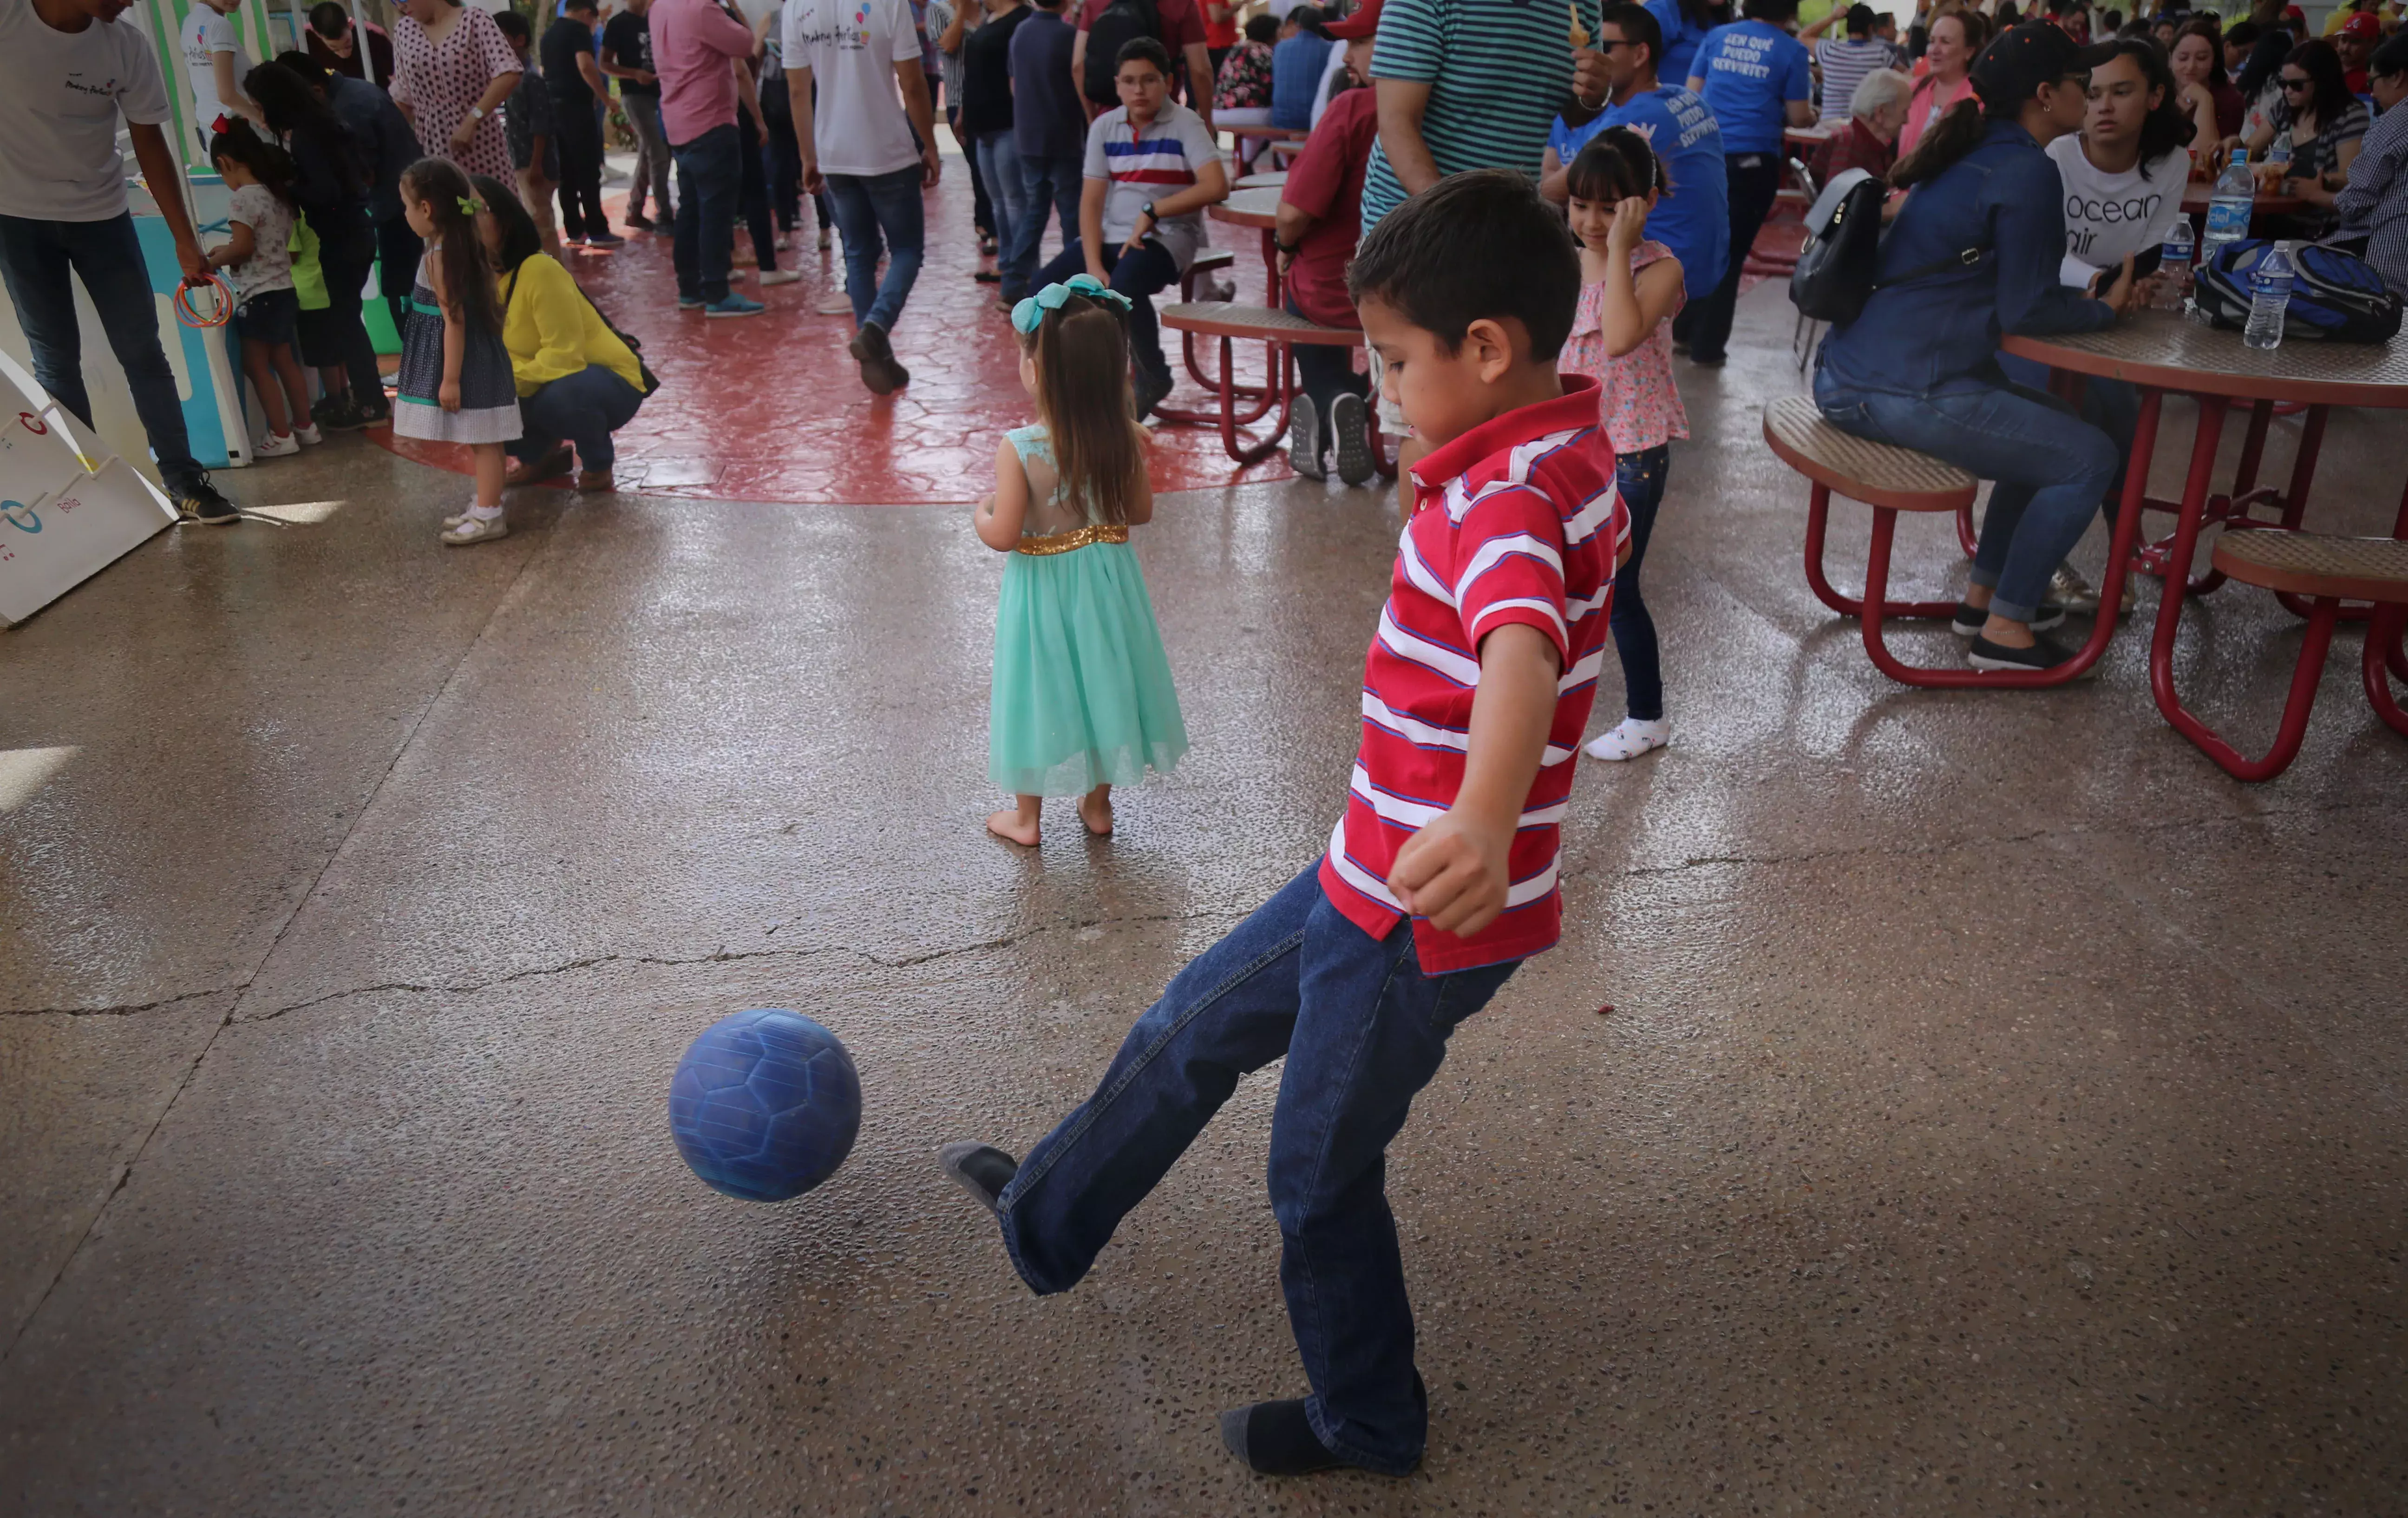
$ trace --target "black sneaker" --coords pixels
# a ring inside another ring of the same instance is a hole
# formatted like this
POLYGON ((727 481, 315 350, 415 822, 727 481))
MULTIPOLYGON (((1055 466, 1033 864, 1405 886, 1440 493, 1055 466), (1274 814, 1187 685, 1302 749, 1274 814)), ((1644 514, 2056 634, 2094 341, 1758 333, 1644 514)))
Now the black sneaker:
POLYGON ((1299 477, 1322 481, 1326 476, 1322 457, 1318 411, 1312 399, 1309 394, 1298 394, 1292 402, 1290 429, 1287 453, 1291 467, 1299 477))
POLYGON ((205 525, 229 525, 240 520, 239 510, 215 489, 205 471, 196 471, 190 479, 171 483, 169 492, 183 518, 205 525))
MULTIPOLYGON (((1997 643, 1978 635, 1972 638, 1968 656, 1971 666, 1978 670, 2014 670, 2043 671, 2055 668, 2073 658, 2076 654, 2050 638, 2037 637, 2030 648, 2017 648, 1997 643)), ((2083 673, 2085 678, 2097 671, 2094 665, 2083 673)))
POLYGON ((313 408, 313 420, 322 430, 337 432, 358 430, 370 424, 370 419, 346 395, 339 405, 323 410, 313 408))
POLYGON ((1174 384, 1167 370, 1158 375, 1140 370, 1135 380, 1132 400, 1132 412, 1137 421, 1141 422, 1169 395, 1174 384))
POLYGON ((993 284, 999 283, 1002 277, 998 270, 982 268, 973 271, 973 278, 977 282, 993 284))
POLYGON ((312 422, 322 426, 332 425, 330 419, 341 414, 351 404, 348 393, 340 394, 328 394, 322 396, 310 407, 310 414, 312 422))
POLYGON ((1340 394, 1332 401, 1330 421, 1335 447, 1337 470, 1342 481, 1349 486, 1361 486, 1372 479, 1376 468, 1369 437, 1370 417, 1365 399, 1352 394, 1340 394))
POLYGON ((939 1165, 949 1178, 993 1213, 1000 1214, 999 1196, 1017 1173, 1018 1162, 999 1148, 973 1141, 962 1141, 946 1145, 939 1153, 939 1165))
MULTIPOLYGON (((1979 637, 1988 619, 1988 609, 1978 609, 1960 601, 1952 617, 1951 629, 1959 637, 1971 638, 1979 637)), ((2066 609, 2056 603, 2043 603, 2028 624, 2036 633, 2055 628, 2065 620, 2066 609)))
POLYGON ((615 250, 624 246, 625 241, 624 237, 607 232, 589 235, 584 243, 588 248, 606 250, 615 250))
POLYGON ((655 230, 655 222, 638 211, 624 217, 623 224, 633 230, 651 232, 655 230))

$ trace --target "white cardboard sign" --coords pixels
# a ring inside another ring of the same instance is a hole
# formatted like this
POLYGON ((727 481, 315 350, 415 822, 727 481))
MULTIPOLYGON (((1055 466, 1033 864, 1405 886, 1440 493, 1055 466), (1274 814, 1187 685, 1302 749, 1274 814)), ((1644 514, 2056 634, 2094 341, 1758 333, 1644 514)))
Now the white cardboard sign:
POLYGON ((17 623, 179 520, 179 512, 156 488, 56 405, 34 379, 5 353, 0 353, 0 620, 17 623))

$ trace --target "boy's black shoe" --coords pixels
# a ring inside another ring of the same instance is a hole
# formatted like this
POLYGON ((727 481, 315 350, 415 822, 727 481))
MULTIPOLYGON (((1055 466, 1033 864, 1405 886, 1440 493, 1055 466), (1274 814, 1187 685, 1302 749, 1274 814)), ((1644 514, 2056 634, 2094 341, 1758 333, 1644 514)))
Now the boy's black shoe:
POLYGON ((189 479, 170 482, 169 492, 182 516, 202 524, 212 525, 232 524, 241 519, 236 508, 215 489, 205 471, 195 471, 189 479))
POLYGON ((999 1196, 1017 1173, 1018 1162, 998 1148, 973 1141, 962 1141, 945 1145, 939 1153, 940 1166, 949 1178, 992 1212, 1000 1215, 999 1196))
POLYGON ((1222 1412, 1219 1426, 1226 1446, 1240 1459, 1259 1474, 1278 1476, 1307 1474, 1343 1467, 1349 1464, 1322 1444, 1311 1426, 1302 1398, 1261 1402, 1222 1412))
MULTIPOLYGON (((1978 609, 1960 601, 1952 617, 1952 629, 1957 636, 1970 638, 1978 637, 1985 625, 1989 613, 1986 609, 1978 609)), ((2066 609, 2061 604, 2046 603, 2041 606, 2028 625, 2036 633, 2051 629, 2060 624, 2065 619, 2066 609)))
POLYGON ((322 425, 327 424, 328 419, 340 413, 349 404, 348 393, 338 394, 333 394, 322 395, 311 406, 309 413, 313 422, 322 425))
POLYGON ((323 429, 336 432, 358 430, 370 424, 370 418, 346 395, 330 407, 312 408, 313 420, 323 429))
MULTIPOLYGON (((1981 670, 2025 670, 2042 671, 2054 668, 2074 657, 2074 653, 2049 638, 2037 637, 2030 648, 2017 648, 1998 643, 1978 635, 1972 640, 1969 652, 1969 662, 1973 668, 1981 670)), ((2085 672, 2085 678, 2096 672, 2096 665, 2085 672)))
POLYGON ((1342 394, 1332 401, 1330 422, 1336 451, 1337 470, 1342 482, 1352 487, 1365 484, 1372 478, 1376 467, 1371 448, 1369 409, 1363 398, 1342 394))
POLYGON ((624 216, 623 224, 631 229, 647 232, 654 231, 656 223, 651 218, 640 213, 624 216))

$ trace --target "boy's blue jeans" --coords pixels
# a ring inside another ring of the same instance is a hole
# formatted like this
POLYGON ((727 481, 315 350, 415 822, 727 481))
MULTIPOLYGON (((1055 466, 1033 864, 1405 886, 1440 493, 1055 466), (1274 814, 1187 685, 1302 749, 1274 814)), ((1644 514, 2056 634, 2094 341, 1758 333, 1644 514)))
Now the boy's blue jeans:
POLYGON ((1021 181, 1021 215, 1017 218, 1000 266, 1002 291, 1031 294, 1049 207, 1055 212, 1065 244, 1079 236, 1080 207, 1083 186, 1083 156, 1075 153, 1057 157, 1022 155, 1017 158, 1021 181))
POLYGON ((55 400, 89 428, 93 411, 81 367, 82 346, 69 278, 71 268, 90 294, 164 480, 172 487, 187 486, 202 474, 191 450, 177 382, 161 340, 156 299, 129 212, 105 221, 83 222, 43 221, 0 216, 0 270, 28 344, 35 377, 55 400))
POLYGON ((916 165, 878 176, 825 175, 825 182, 842 240, 846 269, 846 287, 857 325, 875 322, 891 335, 924 263, 925 236, 921 167, 916 165), (882 235, 890 261, 882 282, 876 274, 882 235))
POLYGON ((1001 1198, 1004 1242, 1020 1275, 1040 1296, 1067 1290, 1082 1278, 1120 1221, 1160 1180, 1245 1075, 1285 1056, 1272 1124, 1268 1183, 1283 1242, 1281 1278, 1291 1324, 1312 1388, 1307 1415, 1321 1440, 1341 1457, 1382 1473, 1404 1475, 1419 1461, 1426 1439, 1426 1400, 1413 1366, 1413 1330, 1393 1218, 1384 1196, 1384 1148, 1404 1124, 1412 1098, 1439 1070, 1452 1028, 1481 1009, 1514 971, 1516 961, 1436 977, 1419 970, 1409 921, 1375 940, 1340 913, 1323 895, 1316 861, 1220 941, 1186 966, 1130 1031, 1094 1094, 1028 1153, 1001 1198))

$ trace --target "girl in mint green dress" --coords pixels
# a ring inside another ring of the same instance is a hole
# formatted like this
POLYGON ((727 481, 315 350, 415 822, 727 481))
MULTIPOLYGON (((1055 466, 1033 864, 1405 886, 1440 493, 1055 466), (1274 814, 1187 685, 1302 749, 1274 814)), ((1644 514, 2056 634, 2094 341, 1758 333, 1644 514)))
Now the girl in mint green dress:
POLYGON ((1186 736, 1144 578, 1127 540, 1129 527, 1149 522, 1154 503, 1146 473, 1148 440, 1130 417, 1124 297, 1082 275, 1021 301, 1011 318, 1023 343, 1022 380, 1036 400, 1040 422, 1010 432, 996 456, 997 488, 977 509, 976 531, 987 546, 1009 553, 999 604, 991 699, 990 778, 1017 803, 988 817, 989 831, 1023 846, 1039 843, 1041 803, 1046 795, 1078 795, 1081 822, 1096 836, 1111 833, 1111 787, 1136 783, 1148 769, 1168 772, 1187 748, 1186 736))

